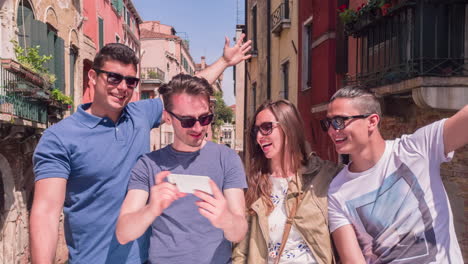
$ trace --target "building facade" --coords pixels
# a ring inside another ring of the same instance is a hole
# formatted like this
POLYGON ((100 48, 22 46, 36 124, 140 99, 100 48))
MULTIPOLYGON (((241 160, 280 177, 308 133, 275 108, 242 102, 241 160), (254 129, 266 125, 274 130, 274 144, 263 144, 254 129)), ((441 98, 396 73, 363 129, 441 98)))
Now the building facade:
MULTIPOLYGON (((195 74, 196 66, 189 51, 188 40, 176 35, 176 30, 171 26, 162 24, 158 21, 148 21, 141 24, 141 40, 142 58, 141 62, 142 76, 141 86, 142 94, 142 99, 159 97, 158 89, 161 85, 170 81, 172 77, 180 73, 191 74, 195 74)), ((163 124, 158 128, 151 130, 151 150, 159 149, 173 143, 174 137, 174 132, 172 126, 167 124, 163 124)))
POLYGON ((337 33, 337 1, 314 1, 300 0, 298 4, 299 5, 298 26, 298 71, 295 73, 298 79, 297 102, 297 106, 304 122, 305 132, 306 138, 311 145, 312 149, 315 151, 323 158, 336 161, 337 156, 332 143, 327 134, 321 131, 319 120, 324 118, 326 114, 326 104, 331 96, 339 88, 338 84, 340 77, 336 66, 342 64, 337 55, 337 51, 341 46, 337 45, 337 36, 339 39, 339 33, 337 33))
MULTIPOLYGON (((80 100, 74 97, 75 88, 82 86, 80 48, 83 37, 81 24, 82 12, 81 1, 64 1, 2 0, 0 4, 0 44, 0 56, 1 60, 0 75, 0 235, 0 263, 30 263, 29 246, 29 215, 33 197, 34 177, 32 169, 32 154, 44 129, 63 118, 69 111, 68 107, 53 97, 54 92, 70 96, 76 106, 80 100), (20 56, 34 54, 51 56, 45 63, 33 64, 39 57, 27 62, 20 56)), ((63 226, 59 230, 60 235, 56 256, 56 263, 65 263, 68 258, 63 236, 63 226)))
MULTIPOLYGON (((246 62, 244 61, 234 66, 233 72, 234 76, 234 93, 236 102, 235 113, 234 111, 235 121, 235 141, 234 148, 243 160, 244 154, 244 139, 246 124, 246 119, 244 114, 245 108, 245 100, 246 84, 245 80, 246 76, 245 66, 246 62)), ((235 40, 240 39, 241 34, 245 33, 245 25, 236 25, 236 31, 235 40)))
MULTIPOLYGON (((82 90, 75 95, 81 98, 81 103, 87 103, 92 102, 94 95, 94 89, 93 84, 89 82, 87 73, 92 67, 92 63, 97 52, 100 48, 109 43, 122 43, 128 46, 134 50, 138 57, 140 57, 141 44, 140 43, 140 29, 139 25, 143 22, 131 0, 83 0, 83 10, 82 23, 84 38, 82 48, 83 66, 82 68, 83 80, 82 90)), ((140 99, 140 86, 135 89, 131 102, 140 99)))

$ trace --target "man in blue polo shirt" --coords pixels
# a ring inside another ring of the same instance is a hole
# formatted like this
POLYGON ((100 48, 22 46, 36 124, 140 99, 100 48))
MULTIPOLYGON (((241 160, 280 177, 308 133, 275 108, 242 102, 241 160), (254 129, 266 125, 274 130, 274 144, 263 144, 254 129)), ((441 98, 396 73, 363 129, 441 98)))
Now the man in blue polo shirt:
MULTIPOLYGON (((134 242, 121 246, 115 239, 115 225, 119 214, 119 210, 126 192, 130 171, 140 155, 149 152, 149 131, 160 124, 163 107, 161 99, 143 100, 129 104, 134 89, 138 84, 137 71, 138 59, 132 50, 125 45, 114 43, 105 46, 96 56, 93 66, 88 75, 95 88, 95 95, 92 103, 78 106, 77 112, 45 131, 36 149, 34 156, 34 170, 36 177, 35 191, 30 223, 31 254, 33 263, 53 263, 57 244, 59 219, 63 207, 65 218, 65 235, 69 252, 69 263, 144 263, 147 258, 147 240, 144 236, 134 242)), ((250 48, 250 41, 243 44, 241 37, 234 47, 229 47, 229 40, 225 44, 223 57, 199 74, 211 83, 228 67, 248 58, 245 54, 250 48)))

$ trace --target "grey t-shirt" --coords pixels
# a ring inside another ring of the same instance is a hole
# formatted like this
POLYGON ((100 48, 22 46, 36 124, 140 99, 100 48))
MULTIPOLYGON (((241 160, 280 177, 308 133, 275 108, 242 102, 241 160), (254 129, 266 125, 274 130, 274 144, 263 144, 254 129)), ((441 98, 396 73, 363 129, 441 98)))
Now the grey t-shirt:
MULTIPOLYGON (((205 217, 200 214, 195 203, 200 199, 190 193, 186 196, 175 201, 154 221, 151 227, 152 231, 150 240, 149 263, 231 263, 231 243, 225 239, 222 230, 214 227, 205 217)), ((223 145, 207 142, 203 148, 195 152, 179 152, 173 149, 170 145, 164 148, 142 156, 132 170, 128 189, 141 189, 149 192, 149 188, 155 184, 154 176, 161 171, 166 170, 173 173, 208 176, 214 181, 221 190, 233 188, 247 188, 244 169, 239 156, 232 150, 223 145)))

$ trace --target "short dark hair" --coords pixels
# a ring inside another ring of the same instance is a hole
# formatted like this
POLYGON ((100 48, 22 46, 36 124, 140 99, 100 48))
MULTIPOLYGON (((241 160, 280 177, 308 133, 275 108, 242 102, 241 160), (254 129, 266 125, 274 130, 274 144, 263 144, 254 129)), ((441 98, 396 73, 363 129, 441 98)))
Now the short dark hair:
POLYGON ((175 94, 186 93, 190 95, 202 95, 206 96, 208 102, 210 102, 210 96, 213 95, 213 89, 206 79, 193 76, 186 74, 180 73, 172 78, 172 80, 168 83, 163 85, 159 88, 159 92, 163 98, 164 104, 165 109, 172 110, 173 106, 171 98, 175 94))
POLYGON ((343 98, 352 99, 355 107, 363 114, 377 114, 380 116, 382 116, 381 104, 377 95, 371 91, 365 88, 357 86, 345 86, 337 91, 330 99, 330 103, 334 101, 335 99, 339 98, 343 98))
POLYGON ((111 43, 104 46, 96 55, 94 59, 93 66, 94 69, 101 69, 106 61, 114 60, 120 62, 124 64, 131 64, 135 67, 135 71, 137 71, 139 60, 134 51, 129 47, 123 44, 119 43, 111 43))

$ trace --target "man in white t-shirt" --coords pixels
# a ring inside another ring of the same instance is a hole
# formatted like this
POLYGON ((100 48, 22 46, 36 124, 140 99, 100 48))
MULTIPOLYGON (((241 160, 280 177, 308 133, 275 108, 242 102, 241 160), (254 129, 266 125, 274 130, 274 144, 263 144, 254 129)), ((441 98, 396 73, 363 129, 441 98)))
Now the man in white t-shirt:
POLYGON ((413 134, 403 136, 394 140, 385 141, 380 134, 378 126, 382 115, 379 102, 374 95, 365 90, 352 87, 346 87, 336 92, 328 104, 327 118, 321 121, 322 127, 329 134, 339 154, 349 154, 351 161, 333 180, 328 191, 329 205, 329 228, 343 263, 464 263, 455 233, 451 208, 440 174, 440 163, 450 161, 454 150, 468 144, 468 105, 450 118, 438 121, 419 129, 413 134))

